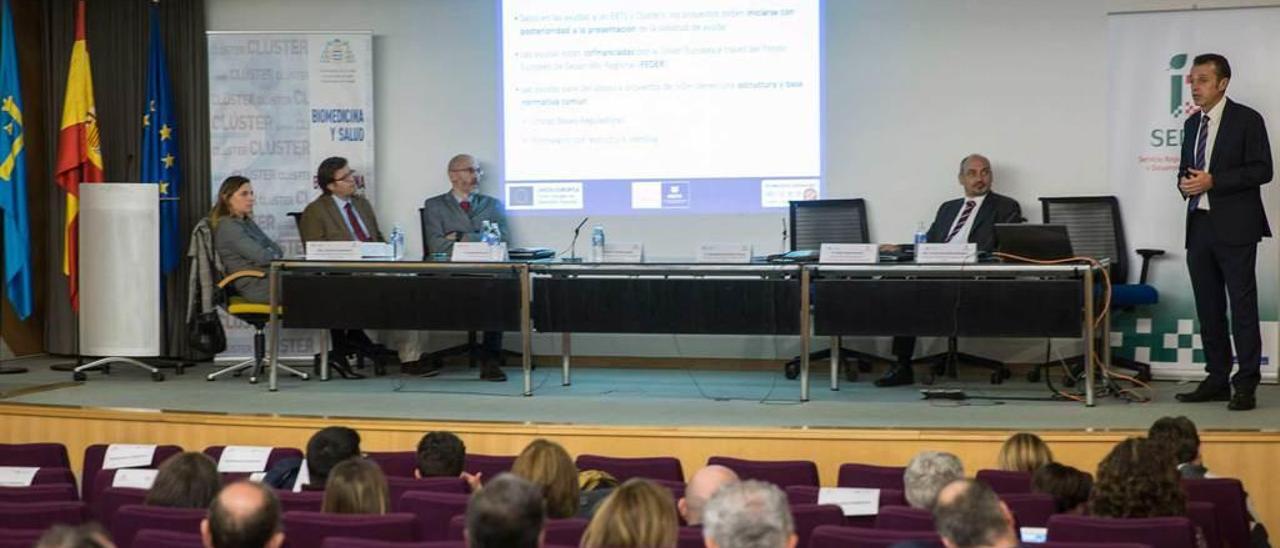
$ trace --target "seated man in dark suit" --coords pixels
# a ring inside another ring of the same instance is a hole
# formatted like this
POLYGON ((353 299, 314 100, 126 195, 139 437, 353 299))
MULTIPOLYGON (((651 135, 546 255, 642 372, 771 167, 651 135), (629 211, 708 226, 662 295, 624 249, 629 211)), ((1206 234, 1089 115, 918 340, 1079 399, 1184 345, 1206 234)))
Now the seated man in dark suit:
MULTIPOLYGON (((477 161, 472 155, 459 154, 448 162, 447 175, 451 185, 450 191, 426 200, 424 204, 424 221, 428 253, 451 253, 455 242, 482 242, 481 230, 485 221, 497 224, 504 241, 510 241, 503 203, 496 198, 479 193, 478 183, 484 172, 477 161)), ((499 382, 508 380, 499 366, 502 362, 502 332, 484 332, 482 345, 486 355, 481 368, 480 379, 499 382)), ((441 364, 419 359, 423 377, 439 374, 441 364)))
MULTIPOLYGON (((958 177, 959 182, 965 192, 963 197, 945 202, 941 205, 927 234, 927 242, 932 243, 967 242, 974 243, 980 252, 992 252, 996 247, 994 225, 998 223, 1018 223, 1024 221, 1017 200, 992 192, 993 175, 990 160, 979 154, 971 154, 962 160, 958 177)), ((911 362, 915 349, 916 338, 912 336, 900 336, 893 339, 893 352, 899 361, 880 378, 875 381, 876 386, 883 387, 913 384, 914 380, 911 362)))
MULTIPOLYGON (((372 206, 369 201, 357 192, 356 174, 344 157, 329 157, 322 161, 317 170, 316 181, 323 194, 305 206, 299 224, 299 232, 303 242, 320 241, 385 241, 372 206)), ((362 376, 350 371, 346 356, 354 354, 364 355, 381 365, 395 356, 395 352, 373 342, 361 329, 331 329, 331 337, 333 348, 329 357, 331 365, 344 378, 362 376)))
POLYGON ((277 489, 298 491, 305 490, 324 490, 330 471, 338 464, 350 458, 362 456, 358 432, 350 428, 332 425, 317 432, 309 439, 304 460, 293 458, 281 460, 267 472, 261 482, 277 489), (307 472, 303 478, 302 468, 305 464, 307 472))

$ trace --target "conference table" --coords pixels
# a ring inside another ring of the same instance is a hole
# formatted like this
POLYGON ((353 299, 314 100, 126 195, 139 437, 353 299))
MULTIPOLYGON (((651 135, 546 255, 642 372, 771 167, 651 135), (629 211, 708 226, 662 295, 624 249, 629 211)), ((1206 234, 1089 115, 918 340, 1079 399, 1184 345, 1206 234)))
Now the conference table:
MULTIPOLYGON (((1015 263, 939 264, 904 262, 868 264, 769 263, 721 264, 669 261, 637 263, 582 263, 551 260, 475 263, 411 260, 316 261, 287 259, 272 261, 268 273, 270 292, 269 391, 278 390, 279 328, 481 331, 519 331, 524 396, 533 396, 531 337, 536 333, 561 333, 561 385, 571 385, 571 338, 573 333, 763 335, 797 336, 800 341, 800 401, 810 400, 810 349, 814 337, 832 338, 831 390, 839 390, 839 338, 895 335, 1081 338, 1085 357, 1085 405, 1094 406, 1094 360, 1110 365, 1109 344, 1095 344, 1110 331, 1107 307, 1099 308, 1095 284, 1107 263, 1047 265, 1015 263), (282 304, 287 313, 276 314, 282 304)), ((327 359, 321 362, 320 379, 328 380, 327 359)))

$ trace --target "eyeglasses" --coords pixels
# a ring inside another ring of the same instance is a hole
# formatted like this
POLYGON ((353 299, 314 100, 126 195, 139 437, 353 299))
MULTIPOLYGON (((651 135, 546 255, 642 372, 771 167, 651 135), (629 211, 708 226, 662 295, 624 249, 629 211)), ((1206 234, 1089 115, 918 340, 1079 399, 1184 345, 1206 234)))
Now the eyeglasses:
POLYGON ((478 176, 484 173, 483 169, 479 167, 468 167, 466 168, 450 169, 449 172, 468 172, 476 174, 478 176))

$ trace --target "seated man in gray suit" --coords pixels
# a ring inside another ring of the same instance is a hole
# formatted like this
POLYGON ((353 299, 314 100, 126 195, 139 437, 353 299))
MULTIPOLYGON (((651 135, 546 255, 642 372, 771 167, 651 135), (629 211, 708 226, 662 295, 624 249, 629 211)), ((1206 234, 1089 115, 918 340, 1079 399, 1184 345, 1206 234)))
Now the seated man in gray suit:
MULTIPOLYGON (((483 172, 473 155, 459 154, 451 159, 448 164, 447 175, 451 184, 451 190, 441 195, 427 199, 424 205, 424 221, 428 253, 450 253, 455 242, 482 242, 481 230, 485 220, 497 224, 504 240, 509 236, 503 203, 499 199, 478 193, 478 184, 483 172)), ((498 382, 507 380, 499 365, 502 361, 502 332, 484 332, 483 337, 483 346, 486 352, 481 368, 480 379, 498 382)), ((440 366, 421 359, 419 366, 423 371, 422 376, 433 376, 439 373, 440 366)))

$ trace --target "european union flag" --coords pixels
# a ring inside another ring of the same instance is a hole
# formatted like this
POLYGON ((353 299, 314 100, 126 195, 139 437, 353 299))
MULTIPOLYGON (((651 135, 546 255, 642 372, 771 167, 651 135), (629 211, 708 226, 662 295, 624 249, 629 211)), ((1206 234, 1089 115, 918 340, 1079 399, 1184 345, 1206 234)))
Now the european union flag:
POLYGON ((167 65, 160 32, 158 6, 155 2, 150 7, 151 24, 147 84, 147 99, 143 119, 143 132, 141 174, 141 182, 158 184, 160 197, 160 230, 161 272, 165 274, 172 272, 178 266, 180 237, 178 218, 178 201, 180 194, 180 171, 177 161, 178 152, 167 65))
POLYGON ((24 319, 31 315, 33 304, 29 232, 27 210, 24 134, 18 63, 16 53, 12 15, 9 0, 3 0, 0 12, 0 207, 4 214, 4 273, 8 299, 19 317, 24 319))

